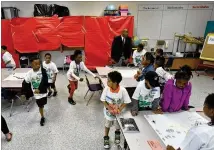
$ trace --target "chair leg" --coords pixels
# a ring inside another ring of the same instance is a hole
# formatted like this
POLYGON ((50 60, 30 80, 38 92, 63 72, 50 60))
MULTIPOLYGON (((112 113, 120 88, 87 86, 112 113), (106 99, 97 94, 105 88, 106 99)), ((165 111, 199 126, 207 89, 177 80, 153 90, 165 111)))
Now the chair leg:
POLYGON ((12 111, 14 103, 14 99, 12 99, 12 101, 10 109, 10 118, 12 115, 12 111))
POLYGON ((84 97, 84 99, 85 99, 89 91, 89 88, 84 97))
POLYGON ((95 92, 93 92, 91 96, 86 105, 87 107, 89 103, 89 102, 93 96, 95 92))

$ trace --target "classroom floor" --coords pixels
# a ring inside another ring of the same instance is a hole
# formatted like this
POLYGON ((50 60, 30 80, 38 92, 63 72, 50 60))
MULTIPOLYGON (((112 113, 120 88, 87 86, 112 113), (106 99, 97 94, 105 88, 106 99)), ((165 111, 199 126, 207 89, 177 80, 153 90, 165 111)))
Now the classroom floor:
MULTIPOLYGON (((74 106, 70 105, 67 101, 68 92, 67 88, 68 82, 65 74, 59 73, 57 77, 56 85, 58 90, 58 95, 56 98, 52 97, 48 99, 48 103, 45 108, 46 124, 42 128, 39 123, 40 121, 40 117, 38 107, 34 103, 29 113, 23 109, 23 106, 17 104, 14 108, 15 111, 12 117, 9 117, 9 109, 4 107, 8 107, 8 103, 2 100, 2 114, 5 118, 11 131, 13 132, 13 138, 11 142, 6 142, 4 134, 1 135, 2 150, 68 150, 66 149, 75 150, 103 150, 104 119, 103 114, 103 105, 99 100, 100 96, 99 93, 95 94, 90 103, 89 106, 86 106, 86 100, 83 98, 87 90, 87 87, 85 82, 79 84, 79 89, 75 93, 74 99, 76 100, 77 104, 74 106)), ((214 81, 209 77, 203 76, 197 77, 194 73, 194 77, 192 80, 193 90, 192 88, 191 104, 197 108, 202 108, 204 100, 208 93, 214 92, 214 81)), ((112 144, 113 143, 114 135, 113 130, 111 130, 110 136, 112 144)), ((111 149, 111 150, 118 149, 113 144, 111 149)), ((93 82, 97 82, 91 77, 89 79, 93 82)), ((89 93, 88 98, 91 97, 89 93)))

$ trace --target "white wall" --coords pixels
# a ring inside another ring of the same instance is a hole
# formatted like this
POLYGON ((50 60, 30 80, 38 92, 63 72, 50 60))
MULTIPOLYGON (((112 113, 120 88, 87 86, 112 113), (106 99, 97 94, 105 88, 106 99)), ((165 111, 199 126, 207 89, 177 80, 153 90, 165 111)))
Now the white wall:
MULTIPOLYGON (((74 2, 70 1, 58 2, 44 2, 40 1, 36 2, 31 1, 31 2, 24 1, 20 2, 16 1, 13 2, 9 1, 2 1, 1 6, 4 7, 16 7, 20 9, 19 16, 22 17, 31 17, 33 16, 34 4, 56 4, 68 7, 70 11, 70 15, 75 16, 79 15, 90 16, 99 16, 103 15, 103 11, 107 5, 112 4, 113 4, 117 7, 121 4, 126 4, 129 6, 129 10, 134 17, 134 35, 138 34, 139 30, 137 27, 139 22, 143 20, 137 20, 139 14, 138 9, 138 5, 141 4, 157 5, 174 4, 186 4, 184 5, 191 4, 214 4, 214 2, 184 2, 186 1, 178 2, 128 2, 124 2, 120 1, 116 2, 103 2, 94 1, 92 2, 74 2)), ((150 47, 154 47, 155 44, 157 39, 154 39, 149 41, 149 43, 150 47)), ((173 44, 171 39, 171 42, 167 51, 172 51, 172 48, 173 44)), ((210 17, 212 21, 213 19, 214 21, 214 12, 213 10, 211 15, 210 17)), ((204 21, 204 20, 203 16, 196 19, 199 21, 204 21)), ((195 48, 190 48, 193 46, 187 46, 187 50, 190 50, 195 48)), ((57 57, 57 61, 62 60, 57 57)), ((183 49, 183 46, 181 45, 180 49, 183 49)), ((178 19, 180 14, 178 12, 178 19)), ((59 66, 60 64, 62 63, 58 62, 59 66)), ((176 46, 176 41, 175 43, 175 48, 176 46)), ((188 21, 191 23, 191 20, 188 21)), ((57 52, 52 52, 55 53, 57 54, 57 52)), ((149 20, 145 20, 143 21, 147 21, 149 20)))

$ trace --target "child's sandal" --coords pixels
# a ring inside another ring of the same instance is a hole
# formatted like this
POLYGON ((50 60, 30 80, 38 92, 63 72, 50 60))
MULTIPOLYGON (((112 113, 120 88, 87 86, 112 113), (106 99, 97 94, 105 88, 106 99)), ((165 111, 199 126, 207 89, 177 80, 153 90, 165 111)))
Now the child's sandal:
POLYGON ((12 133, 11 132, 7 133, 11 136, 10 137, 9 139, 7 135, 6 134, 6 139, 8 142, 12 140, 12 133))

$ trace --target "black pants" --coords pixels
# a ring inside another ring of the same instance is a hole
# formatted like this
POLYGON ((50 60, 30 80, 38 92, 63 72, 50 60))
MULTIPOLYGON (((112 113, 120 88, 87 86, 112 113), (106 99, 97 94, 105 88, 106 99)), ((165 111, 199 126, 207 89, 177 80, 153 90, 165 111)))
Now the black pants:
POLYGON ((9 130, 6 122, 3 116, 1 116, 1 129, 4 134, 10 133, 9 132, 9 130))

